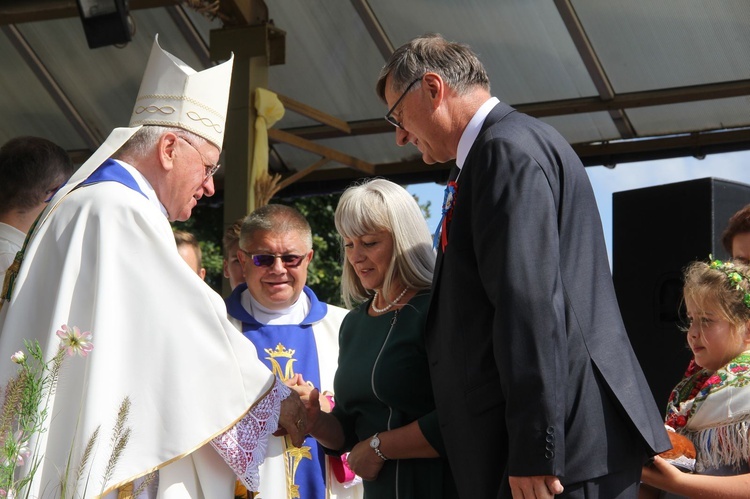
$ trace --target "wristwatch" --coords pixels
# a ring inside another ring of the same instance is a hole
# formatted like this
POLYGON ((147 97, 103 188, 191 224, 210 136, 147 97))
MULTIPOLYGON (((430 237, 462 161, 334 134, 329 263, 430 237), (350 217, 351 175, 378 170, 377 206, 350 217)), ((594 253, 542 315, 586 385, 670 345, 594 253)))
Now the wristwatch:
POLYGON ((379 458, 383 460, 383 461, 387 461, 389 459, 380 451, 379 447, 381 442, 378 437, 378 433, 375 433, 372 437, 369 444, 379 458))

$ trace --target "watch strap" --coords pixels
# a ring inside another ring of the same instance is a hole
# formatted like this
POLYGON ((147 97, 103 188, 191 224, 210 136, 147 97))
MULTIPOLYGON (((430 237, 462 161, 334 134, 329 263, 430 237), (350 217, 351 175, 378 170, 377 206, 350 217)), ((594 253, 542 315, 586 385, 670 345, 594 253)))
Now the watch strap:
MULTIPOLYGON (((388 459, 381 451, 379 448, 379 444, 378 446, 371 446, 371 447, 374 451, 378 457, 384 461, 387 461, 388 459)), ((379 440, 378 435, 379 431, 373 435, 372 439, 374 439, 378 438, 378 442, 379 440)))

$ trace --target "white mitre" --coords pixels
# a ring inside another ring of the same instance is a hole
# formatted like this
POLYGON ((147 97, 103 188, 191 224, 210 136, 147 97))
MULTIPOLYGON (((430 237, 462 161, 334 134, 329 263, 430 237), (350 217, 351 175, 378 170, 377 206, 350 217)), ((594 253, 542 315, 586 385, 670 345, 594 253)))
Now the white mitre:
POLYGON ((71 189, 90 176, 99 166, 119 149, 144 125, 155 125, 182 128, 202 137, 215 145, 221 151, 224 136, 233 62, 233 55, 226 62, 198 72, 173 55, 159 47, 157 34, 154 42, 131 117, 129 127, 115 128, 105 141, 73 175, 66 185, 58 191, 46 208, 42 220, 71 189))
POLYGON ((233 59, 200 72, 195 71, 179 59, 163 50, 158 44, 157 36, 145 71, 130 121, 130 128, 142 125, 155 125, 182 128, 198 135, 213 143, 221 152, 224 135, 233 59))

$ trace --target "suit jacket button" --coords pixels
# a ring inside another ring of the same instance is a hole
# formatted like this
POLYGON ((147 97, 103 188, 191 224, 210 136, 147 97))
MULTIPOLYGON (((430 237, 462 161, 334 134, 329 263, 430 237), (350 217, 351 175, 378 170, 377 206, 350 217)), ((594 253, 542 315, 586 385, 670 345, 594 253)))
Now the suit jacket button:
POLYGON ((546 439, 546 442, 554 442, 554 435, 547 435, 546 439))
POLYGON ((554 443, 549 443, 544 447, 549 451, 553 451, 554 449, 554 443))
POLYGON ((548 459, 552 459, 554 456, 554 452, 550 450, 547 450, 545 453, 545 457, 548 459))
POLYGON ((549 426, 548 428, 547 426, 546 433, 549 435, 553 435, 554 433, 554 428, 551 426, 549 426))

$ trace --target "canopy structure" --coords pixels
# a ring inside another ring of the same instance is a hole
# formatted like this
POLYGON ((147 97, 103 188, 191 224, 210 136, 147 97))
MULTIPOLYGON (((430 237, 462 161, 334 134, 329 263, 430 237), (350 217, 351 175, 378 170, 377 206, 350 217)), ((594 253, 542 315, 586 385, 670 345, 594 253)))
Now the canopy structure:
POLYGON ((128 5, 132 41, 124 45, 89 49, 76 0, 3 0, 0 4, 0 143, 18 135, 40 135, 65 147, 81 163, 115 126, 126 126, 155 33, 164 48, 200 69, 234 51, 239 77, 232 92, 240 95, 227 137, 224 174, 217 178, 219 191, 247 178, 231 172, 251 170, 252 124, 256 114, 251 104, 254 87, 265 87, 278 94, 287 111, 269 132, 269 173, 280 175, 280 193, 290 196, 337 191, 358 177, 379 175, 404 184, 445 180, 450 165, 425 166, 415 147, 397 147, 392 126, 382 119, 386 109, 373 90, 378 73, 393 48, 422 33, 435 32, 470 45, 485 63, 492 82, 492 93, 502 100, 553 125, 572 143, 586 165, 614 165, 634 161, 740 150, 750 148, 750 4, 745 0, 382 0, 189 0, 129 0, 128 5))

